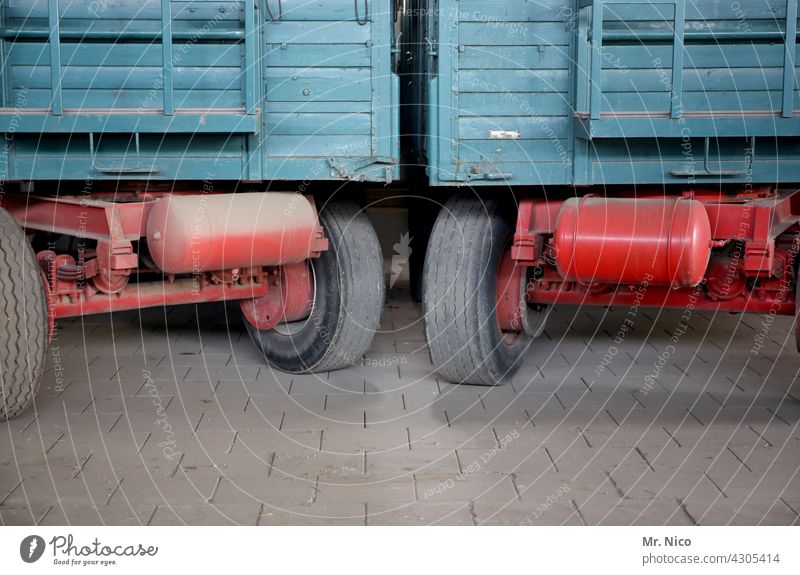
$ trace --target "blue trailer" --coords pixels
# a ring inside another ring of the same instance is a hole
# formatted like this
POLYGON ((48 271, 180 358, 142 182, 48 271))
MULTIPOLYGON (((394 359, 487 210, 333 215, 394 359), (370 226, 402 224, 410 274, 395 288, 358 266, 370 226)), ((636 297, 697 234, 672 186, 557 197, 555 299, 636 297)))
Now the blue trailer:
POLYGON ((392 68, 393 16, 391 0, 266 1, 188 0, 3 0, 0 11, 0 51, 3 61, 0 96, 0 132, 13 135, 13 145, 0 160, 0 178, 7 180, 161 179, 166 181, 207 179, 239 181, 357 179, 390 182, 398 174, 398 84, 392 68))
POLYGON ((793 189, 800 180, 800 96, 797 81, 798 0, 426 0, 407 0, 404 10, 404 131, 412 160, 424 165, 427 182, 434 188, 460 188, 445 206, 433 229, 423 277, 427 333, 434 361, 448 380, 494 385, 510 377, 553 304, 646 305, 683 309, 697 299, 700 307, 717 310, 794 314, 799 203, 793 189))
POLYGON ((56 318, 172 304, 240 300, 249 334, 272 366, 290 372, 328 371, 358 362, 369 346, 378 324, 384 298, 383 261, 375 234, 363 211, 353 203, 310 194, 313 182, 392 182, 399 177, 398 77, 395 73, 395 3, 385 0, 0 0, 0 133, 4 134, 0 166, 0 308, 7 311, 0 337, 0 421, 18 415, 33 401, 56 318))

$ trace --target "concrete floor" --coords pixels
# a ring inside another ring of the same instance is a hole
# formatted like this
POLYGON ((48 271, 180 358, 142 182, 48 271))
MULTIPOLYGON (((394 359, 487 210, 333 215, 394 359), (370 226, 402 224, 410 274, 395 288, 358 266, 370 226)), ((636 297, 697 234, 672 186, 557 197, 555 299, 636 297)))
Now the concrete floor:
POLYGON ((686 329, 680 312, 639 311, 629 332, 619 332, 629 310, 562 308, 552 314, 545 336, 534 343, 514 384, 492 389, 445 384, 432 374, 418 308, 403 290, 393 290, 385 310, 381 333, 360 367, 316 376, 289 376, 266 368, 250 343, 234 307, 210 306, 129 313, 64 322, 53 345, 51 366, 34 410, 0 427, 0 518, 3 524, 508 524, 512 525, 607 524, 800 524, 800 391, 796 382, 800 358, 794 348, 791 319, 694 312, 686 329))

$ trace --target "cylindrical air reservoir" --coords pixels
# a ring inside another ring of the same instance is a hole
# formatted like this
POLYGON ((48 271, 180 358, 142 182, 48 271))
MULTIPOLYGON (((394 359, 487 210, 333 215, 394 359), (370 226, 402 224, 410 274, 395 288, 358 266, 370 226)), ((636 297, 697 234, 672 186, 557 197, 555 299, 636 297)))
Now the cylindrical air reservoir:
POLYGON ((712 238, 708 214, 701 202, 684 197, 650 198, 606 198, 587 196, 566 200, 558 213, 555 229, 556 262, 560 273, 566 280, 584 283, 625 284, 638 284, 646 281, 651 285, 690 287, 698 285, 703 279, 710 256, 712 238))
POLYGON ((147 224, 147 244, 154 263, 164 273, 181 274, 226 270, 255 266, 272 266, 298 262, 317 255, 320 248, 321 230, 315 206, 305 197, 299 193, 267 192, 253 193, 190 195, 172 195, 158 200, 150 213, 147 224))

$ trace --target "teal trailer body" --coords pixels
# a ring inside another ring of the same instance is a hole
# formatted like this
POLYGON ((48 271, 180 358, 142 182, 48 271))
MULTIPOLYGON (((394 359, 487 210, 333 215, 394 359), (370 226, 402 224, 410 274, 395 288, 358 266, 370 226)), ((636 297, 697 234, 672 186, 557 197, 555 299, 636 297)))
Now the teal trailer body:
POLYGON ((784 184, 800 181, 800 95, 797 82, 797 0, 425 0, 408 0, 404 14, 404 69, 410 84, 403 125, 413 157, 427 167, 431 185, 655 185, 784 184))
POLYGON ((245 180, 332 180, 393 181, 399 174, 398 82, 394 69, 394 0, 183 0, 0 0, 0 133, 6 134, 0 164, 0 180, 245 180))

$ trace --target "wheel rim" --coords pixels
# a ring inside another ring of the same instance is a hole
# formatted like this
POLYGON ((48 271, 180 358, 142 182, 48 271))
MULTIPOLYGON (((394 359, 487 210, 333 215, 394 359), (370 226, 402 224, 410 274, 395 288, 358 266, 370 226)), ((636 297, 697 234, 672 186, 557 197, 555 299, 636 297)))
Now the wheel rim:
POLYGON ((307 317, 301 320, 290 322, 282 322, 277 324, 273 329, 274 332, 286 337, 292 337, 297 335, 303 330, 314 315, 317 299, 317 285, 315 265, 311 259, 308 265, 311 271, 312 281, 312 291, 313 295, 309 313, 307 317))
MULTIPOLYGON (((517 289, 512 285, 518 281, 514 278, 521 272, 515 268, 516 263, 509 264, 510 256, 510 247, 512 242, 511 238, 506 240, 496 271, 495 290, 495 314, 497 326, 499 330, 501 343, 508 347, 514 346, 519 340, 524 331, 518 330, 504 329, 501 315, 508 313, 508 307, 514 308, 515 304, 510 305, 506 302, 501 301, 509 291, 517 289), (512 271, 505 270, 507 266, 512 266, 512 271), (498 292, 502 287, 502 297, 498 292)), ((519 278, 524 286, 524 271, 523 276, 519 278)), ((524 293, 521 293, 520 297, 524 297, 524 293)), ((513 298, 516 295, 511 294, 513 298)))

